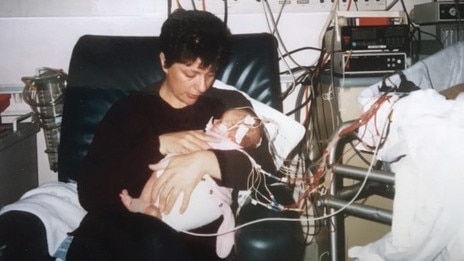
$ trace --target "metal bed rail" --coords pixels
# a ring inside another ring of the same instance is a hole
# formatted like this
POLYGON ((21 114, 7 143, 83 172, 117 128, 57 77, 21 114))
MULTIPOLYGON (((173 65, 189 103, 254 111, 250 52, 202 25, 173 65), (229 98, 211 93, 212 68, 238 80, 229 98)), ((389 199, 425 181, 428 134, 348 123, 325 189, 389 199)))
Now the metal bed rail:
MULTIPOLYGON (((330 256, 332 261, 338 261, 345 260, 345 227, 344 220, 346 216, 352 216, 380 223, 391 225, 392 219, 392 211, 372 206, 356 203, 353 201, 369 197, 372 195, 378 195, 384 197, 393 198, 394 194, 395 174, 391 172, 383 170, 371 169, 343 164, 339 164, 337 159, 341 156, 344 146, 349 142, 350 138, 341 138, 329 151, 328 164, 333 172, 333 181, 332 181, 329 195, 320 199, 319 205, 328 209, 329 217, 328 225, 332 226, 329 230, 329 242, 330 256), (347 186, 342 183, 345 178, 358 181, 356 184, 347 186)), ((331 140, 341 133, 341 131, 351 124, 352 120, 339 125, 332 135, 331 140)))

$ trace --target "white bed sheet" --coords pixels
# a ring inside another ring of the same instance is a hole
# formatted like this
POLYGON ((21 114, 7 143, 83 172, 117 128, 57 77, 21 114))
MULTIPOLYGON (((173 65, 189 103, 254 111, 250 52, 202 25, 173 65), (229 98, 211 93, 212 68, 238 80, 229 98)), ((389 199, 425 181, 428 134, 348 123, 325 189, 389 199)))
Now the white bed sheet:
MULTIPOLYGON (((461 201, 464 197, 464 94, 459 95, 455 100, 447 100, 436 91, 464 82, 464 43, 459 43, 432 56, 404 71, 407 78, 423 89, 399 99, 395 95, 390 101, 383 104, 378 116, 370 121, 367 125, 360 129, 360 133, 367 133, 368 143, 375 144, 380 140, 379 127, 391 121, 387 137, 376 158, 389 162, 392 170, 395 174, 395 194, 393 210, 392 231, 382 238, 364 246, 357 246, 349 249, 349 256, 358 260, 374 261, 379 260, 432 260, 436 261, 455 260, 464 260, 464 205, 461 201)), ((358 101, 367 109, 379 96, 378 87, 380 83, 372 86, 360 94, 358 101)), ((393 76, 391 81, 399 84, 399 76, 393 76)))

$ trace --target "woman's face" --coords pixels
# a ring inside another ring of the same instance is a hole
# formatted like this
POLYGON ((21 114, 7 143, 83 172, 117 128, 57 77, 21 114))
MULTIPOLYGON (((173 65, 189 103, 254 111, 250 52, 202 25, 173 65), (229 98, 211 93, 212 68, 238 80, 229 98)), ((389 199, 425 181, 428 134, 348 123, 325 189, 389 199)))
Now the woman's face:
POLYGON ((194 104, 203 93, 212 86, 215 79, 215 71, 210 68, 212 67, 204 68, 201 67, 201 61, 199 58, 190 64, 174 63, 171 67, 167 68, 164 65, 164 55, 162 52, 160 56, 162 67, 166 75, 166 78, 161 87, 160 92, 160 96, 170 105, 175 108, 182 108, 194 104))

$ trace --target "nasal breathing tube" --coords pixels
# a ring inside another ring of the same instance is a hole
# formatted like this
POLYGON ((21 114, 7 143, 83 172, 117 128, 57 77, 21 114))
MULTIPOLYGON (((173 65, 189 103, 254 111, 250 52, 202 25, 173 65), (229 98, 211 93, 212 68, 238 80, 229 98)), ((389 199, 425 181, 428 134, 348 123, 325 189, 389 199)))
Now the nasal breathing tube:
MULTIPOLYGON (((224 135, 229 131, 235 128, 237 128, 237 130, 234 136, 234 141, 238 144, 240 144, 250 128, 255 128, 254 124, 255 124, 256 119, 252 116, 248 115, 246 115, 244 119, 238 122, 232 126, 228 127, 222 123, 218 124, 217 128, 220 135, 224 135)), ((212 129, 213 127, 213 121, 214 117, 211 117, 206 126, 205 130, 208 131, 212 129)))
POLYGON ((249 129, 253 127, 255 122, 255 118, 249 115, 247 115, 242 121, 229 128, 229 130, 237 126, 237 130, 235 134, 235 142, 239 144, 241 143, 246 134, 249 130, 249 129))

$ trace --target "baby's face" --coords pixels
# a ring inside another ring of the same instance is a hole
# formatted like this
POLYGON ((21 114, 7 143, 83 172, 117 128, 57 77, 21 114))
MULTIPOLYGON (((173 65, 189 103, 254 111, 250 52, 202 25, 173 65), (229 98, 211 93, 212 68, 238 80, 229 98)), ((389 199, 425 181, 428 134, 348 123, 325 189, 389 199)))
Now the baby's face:
POLYGON ((227 138, 244 147, 254 147, 258 145, 261 140, 261 136, 259 128, 257 128, 256 123, 257 125, 256 118, 252 116, 246 112, 242 110, 230 110, 225 112, 222 116, 222 118, 213 120, 211 129, 210 130, 222 136, 227 138))
POLYGON ((211 131, 215 133, 219 134, 228 138, 235 141, 235 136, 237 129, 237 123, 238 123, 245 118, 247 114, 242 111, 235 110, 231 110, 225 112, 220 119, 214 119, 212 125, 211 131))

